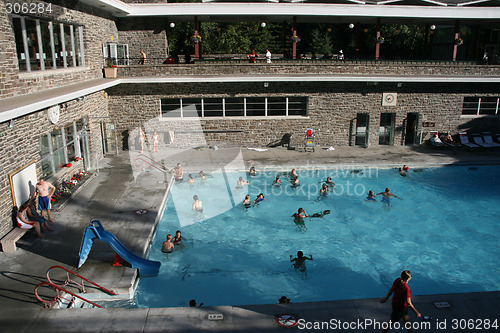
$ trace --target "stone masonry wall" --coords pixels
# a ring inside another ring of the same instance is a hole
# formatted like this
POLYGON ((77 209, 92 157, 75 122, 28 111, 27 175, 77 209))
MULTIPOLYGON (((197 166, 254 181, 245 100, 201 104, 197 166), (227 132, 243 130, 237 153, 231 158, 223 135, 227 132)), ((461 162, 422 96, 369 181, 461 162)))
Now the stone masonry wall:
MULTIPOLYGON (((93 117, 104 117, 108 115, 108 99, 104 97, 104 92, 100 91, 86 96, 84 100, 78 101, 74 100, 67 103, 67 107, 61 109, 59 123, 55 125, 49 122, 46 109, 15 119, 14 127, 9 127, 9 122, 0 123, 0 187, 3 191, 0 191, 0 238, 10 231, 13 226, 11 215, 13 205, 12 194, 10 187, 9 175, 35 160, 38 176, 42 175, 39 138, 59 127, 63 127, 87 115, 89 119, 90 132, 93 136, 91 140, 91 158, 94 159, 96 150, 99 156, 103 156, 100 137, 100 127, 99 123, 102 119, 93 117)), ((70 169, 61 169, 58 173, 48 180, 56 186, 58 181, 66 179, 77 171, 70 169)))
POLYGON ((165 28, 168 24, 167 20, 163 18, 155 18, 150 17, 146 18, 139 18, 121 19, 118 21, 119 37, 120 43, 128 44, 129 49, 130 65, 137 65, 140 58, 140 49, 143 49, 147 56, 146 61, 147 65, 163 63, 167 57, 167 48, 168 48, 165 28))
MULTIPOLYGON (((1 0, 0 5, 0 98, 5 98, 27 94, 50 88, 60 87, 96 78, 102 78, 103 57, 102 52, 102 44, 118 37, 117 29, 114 21, 109 15, 94 8, 87 6, 80 2, 73 2, 65 7, 56 5, 54 1, 51 2, 52 13, 37 13, 38 17, 56 21, 84 25, 84 41, 86 66, 63 69, 39 71, 33 71, 29 73, 19 72, 14 33, 10 16, 6 13, 5 2, 1 0)), ((37 0, 36 3, 45 3, 37 0)))
POLYGON ((250 83, 223 84, 219 83, 166 84, 125 84, 109 89, 110 99, 110 115, 117 123, 119 135, 126 130, 133 134, 140 125, 144 128, 148 137, 155 130, 160 133, 161 145, 168 144, 168 131, 174 131, 176 140, 168 147, 192 147, 204 145, 261 147, 279 140, 286 133, 292 133, 292 146, 303 147, 304 143, 305 130, 310 127, 315 129, 317 144, 325 146, 353 144, 353 124, 355 124, 357 113, 367 113, 371 115, 370 128, 371 126, 370 145, 378 145, 379 137, 380 114, 384 112, 397 114, 393 144, 398 145, 403 144, 404 129, 403 124, 409 112, 423 114, 423 120, 436 123, 434 128, 424 128, 424 139, 430 130, 449 131, 456 133, 460 130, 488 130, 500 133, 500 120, 495 117, 470 118, 461 116, 463 100, 463 96, 498 96, 498 85, 476 85, 472 87, 464 84, 405 84, 399 89, 394 82, 369 87, 366 83, 301 83, 293 85, 282 83, 271 83, 267 89, 260 84, 250 83), (160 119, 160 98, 196 97, 251 97, 253 96, 308 96, 308 117, 213 118, 177 119, 160 119), (382 92, 397 92, 398 103, 395 107, 382 106, 382 92))
POLYGON ((419 76, 500 76, 500 66, 480 65, 469 62, 432 62, 352 60, 338 61, 304 61, 298 60, 288 61, 275 61, 271 64, 260 63, 254 64, 246 62, 230 61, 214 63, 210 62, 201 62, 193 64, 180 64, 158 65, 149 64, 145 66, 121 66, 118 70, 118 76, 125 77, 149 76, 204 75, 288 75, 299 74, 340 75, 359 75, 388 76, 392 75, 419 76))

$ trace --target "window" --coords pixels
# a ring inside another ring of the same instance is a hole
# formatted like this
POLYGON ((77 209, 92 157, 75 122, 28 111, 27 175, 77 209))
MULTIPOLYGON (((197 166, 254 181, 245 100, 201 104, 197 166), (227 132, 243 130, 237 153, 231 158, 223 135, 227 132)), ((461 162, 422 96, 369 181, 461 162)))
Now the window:
POLYGON ((500 97, 464 97, 464 99, 462 111, 462 115, 493 115, 500 114, 499 109, 500 97))
POLYGON ((55 173, 71 160, 75 158, 76 156, 75 138, 76 134, 85 131, 86 118, 82 118, 76 122, 69 124, 63 128, 54 130, 48 134, 43 136, 39 139, 40 153, 43 172, 43 176, 47 177, 55 173), (75 133, 76 128, 77 133, 75 133))
POLYGON ((307 116, 307 97, 229 97, 227 98, 191 98, 169 99, 161 99, 161 115, 163 118, 190 117, 254 117, 279 116, 307 116))
POLYGON ((12 19, 16 44, 16 49, 18 57, 19 70, 28 72, 41 70, 61 68, 81 66, 85 65, 83 45, 83 27, 77 25, 65 23, 59 23, 23 16, 13 15, 12 19))
POLYGON ((129 65, 129 55, 128 44, 122 44, 111 43, 107 44, 103 44, 103 53, 106 63, 111 63, 117 65, 129 65))

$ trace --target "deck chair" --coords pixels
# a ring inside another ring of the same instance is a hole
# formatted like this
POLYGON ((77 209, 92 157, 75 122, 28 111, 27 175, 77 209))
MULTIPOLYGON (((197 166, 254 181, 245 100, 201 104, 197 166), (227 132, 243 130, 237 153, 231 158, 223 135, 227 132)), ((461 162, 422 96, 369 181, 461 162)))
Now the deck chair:
POLYGON ((315 138, 314 131, 312 128, 308 128, 306 131, 305 144, 305 150, 306 152, 308 148, 312 148, 313 152, 315 151, 315 138))
POLYGON ((482 147, 487 148, 492 148, 493 146, 484 142, 483 139, 480 134, 472 134, 472 139, 474 143, 482 147))
POLYGON ((472 143, 469 142, 467 134, 468 133, 463 132, 459 133, 459 135, 461 144, 467 147, 472 148, 480 148, 480 146, 476 144, 472 143))
POLYGON ((493 139, 490 132, 483 132, 483 136, 485 143, 486 143, 493 147, 500 147, 500 144, 493 141, 493 139))

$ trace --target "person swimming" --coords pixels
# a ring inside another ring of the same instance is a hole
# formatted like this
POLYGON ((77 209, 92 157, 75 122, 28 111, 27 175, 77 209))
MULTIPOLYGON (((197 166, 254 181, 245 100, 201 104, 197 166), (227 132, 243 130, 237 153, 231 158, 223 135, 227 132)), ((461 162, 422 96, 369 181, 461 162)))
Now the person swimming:
POLYGON ((305 257, 302 251, 298 251, 297 253, 297 257, 295 258, 294 259, 292 255, 290 255, 290 260, 293 264, 295 270, 298 271, 305 272, 306 270, 305 260, 313 260, 312 255, 309 255, 309 257, 305 257))
POLYGON ((292 187, 295 187, 293 188, 300 186, 299 179, 298 175, 294 175, 296 176, 291 180, 292 187))
POLYGON ((246 195, 244 200, 242 204, 243 207, 248 209, 249 207, 250 209, 251 205, 250 195, 246 195))
POLYGON ((265 200, 266 201, 268 200, 264 197, 263 193, 260 193, 254 201, 255 204, 260 203, 260 202, 265 200))
POLYGON ((327 177, 327 179, 324 183, 331 187, 335 187, 337 185, 332 181, 331 177, 327 177))
POLYGON ((290 173, 290 179, 292 179, 292 180, 297 177, 298 179, 298 175, 295 168, 293 168, 290 173))
POLYGON ((308 217, 307 213, 303 208, 299 208, 297 213, 295 213, 291 216, 294 217, 294 222, 297 223, 304 223, 304 220, 302 220, 306 217, 308 217))
POLYGON ((280 177, 281 176, 277 175, 275 180, 273 181, 273 185, 277 185, 278 186, 282 184, 281 179, 280 181, 280 177))
POLYGON ((327 197, 328 193, 328 186, 327 184, 323 184, 321 189, 320 190, 320 197, 327 197))
POLYGON ((250 167, 249 171, 249 175, 252 176, 256 176, 256 171, 254 166, 250 167))
POLYGON ((242 176, 240 176, 238 181, 237 182, 238 188, 242 188, 244 184, 245 185, 249 185, 249 181, 248 180, 244 180, 242 176))
POLYGON ((172 244, 171 239, 172 241, 172 236, 171 234, 167 234, 166 239, 167 240, 163 242, 161 251, 164 253, 172 253, 172 252, 174 249, 174 244, 172 244))
POLYGON ((194 202, 192 206, 192 210, 195 211, 202 213, 203 212, 202 201, 198 200, 198 196, 196 195, 193 196, 194 202))
POLYGON ((199 174, 201 181, 206 181, 206 177, 203 171, 200 171, 199 174))
POLYGON ((376 196, 372 190, 370 190, 364 202, 373 201, 378 201, 375 198, 376 196))
POLYGON ((377 194, 378 195, 382 194, 383 196, 382 200, 380 201, 386 206, 390 206, 392 197, 394 197, 402 200, 403 199, 391 193, 389 188, 386 188, 385 191, 377 194))
POLYGON ((181 231, 179 230, 177 230, 175 235, 172 240, 172 241, 174 245, 178 245, 182 243, 183 239, 182 234, 181 236, 181 231))
POLYGON ((193 184, 194 182, 194 177, 193 179, 192 174, 189 174, 188 177, 188 182, 189 184, 193 184))

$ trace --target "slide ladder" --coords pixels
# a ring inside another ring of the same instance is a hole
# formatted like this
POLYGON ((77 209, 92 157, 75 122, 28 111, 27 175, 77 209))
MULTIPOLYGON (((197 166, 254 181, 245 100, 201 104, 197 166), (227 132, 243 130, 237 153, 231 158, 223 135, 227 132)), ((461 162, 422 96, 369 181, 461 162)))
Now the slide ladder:
POLYGON ((84 281, 88 282, 102 291, 110 295, 117 295, 117 293, 113 291, 103 287, 96 283, 76 273, 61 266, 56 265, 49 268, 46 274, 47 278, 47 282, 39 283, 35 288, 34 292, 37 299, 43 303, 45 308, 52 308, 54 304, 58 303, 64 300, 68 301, 70 304, 74 304, 77 298, 83 301, 93 305, 96 307, 103 308, 100 305, 68 290, 64 288, 70 284, 76 285, 81 293, 86 293, 84 281), (57 284, 51 280, 49 274, 51 270, 56 268, 66 271, 66 279, 62 285, 57 284), (38 289, 43 286, 46 286, 55 289, 57 295, 50 300, 43 299, 38 293, 38 289), (76 282, 70 278, 70 274, 81 279, 81 283, 76 282), (65 295, 71 295, 70 299, 65 295))
POLYGON ((159 261, 148 260, 138 256, 129 250, 117 239, 115 235, 110 232, 106 231, 99 220, 92 219, 89 226, 85 230, 80 248, 79 257, 80 258, 78 268, 80 268, 85 262, 89 254, 95 239, 99 239, 108 243, 119 256, 126 261, 131 264, 132 268, 137 268, 141 277, 152 277, 157 276, 161 265, 159 261))
POLYGON ((149 157, 143 154, 139 154, 135 159, 134 162, 134 166, 136 170, 142 170, 143 167, 138 165, 136 162, 141 161, 148 165, 157 169, 165 173, 169 171, 165 166, 149 157))

